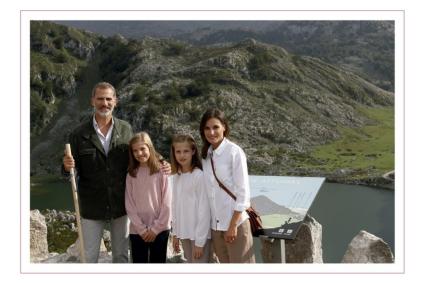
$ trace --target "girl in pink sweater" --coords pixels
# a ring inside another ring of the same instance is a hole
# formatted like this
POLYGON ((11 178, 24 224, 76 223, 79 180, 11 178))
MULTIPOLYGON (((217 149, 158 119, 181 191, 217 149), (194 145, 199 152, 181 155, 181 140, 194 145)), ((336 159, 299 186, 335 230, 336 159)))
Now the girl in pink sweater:
POLYGON ((146 132, 140 132, 133 137, 129 143, 129 152, 130 160, 128 172, 126 179, 126 190, 125 201, 126 209, 130 222, 130 232, 131 254, 134 263, 166 263, 167 244, 170 230, 171 214, 171 190, 169 189, 167 176, 160 171, 160 164, 155 149, 149 136, 146 132))

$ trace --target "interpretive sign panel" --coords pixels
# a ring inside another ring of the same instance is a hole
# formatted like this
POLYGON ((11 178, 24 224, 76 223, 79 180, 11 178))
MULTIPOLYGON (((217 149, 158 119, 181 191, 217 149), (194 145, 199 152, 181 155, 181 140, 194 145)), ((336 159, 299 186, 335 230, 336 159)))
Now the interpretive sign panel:
POLYGON ((274 238, 294 239, 308 211, 326 178, 318 177, 300 177, 278 176, 250 176, 251 198, 251 204, 259 213, 263 221, 264 235, 274 238))

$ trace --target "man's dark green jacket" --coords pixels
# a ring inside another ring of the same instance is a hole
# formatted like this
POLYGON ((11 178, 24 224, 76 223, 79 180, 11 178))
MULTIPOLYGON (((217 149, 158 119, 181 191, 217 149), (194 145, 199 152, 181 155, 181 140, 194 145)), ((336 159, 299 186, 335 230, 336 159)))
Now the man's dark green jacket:
POLYGON ((94 129, 92 119, 78 126, 70 135, 70 141, 72 152, 76 165, 78 181, 78 189, 80 204, 81 216, 86 219, 101 220, 120 217, 126 215, 125 204, 125 182, 129 158, 128 143, 133 134, 130 124, 114 117, 114 123, 112 133, 111 142, 107 156, 94 129))

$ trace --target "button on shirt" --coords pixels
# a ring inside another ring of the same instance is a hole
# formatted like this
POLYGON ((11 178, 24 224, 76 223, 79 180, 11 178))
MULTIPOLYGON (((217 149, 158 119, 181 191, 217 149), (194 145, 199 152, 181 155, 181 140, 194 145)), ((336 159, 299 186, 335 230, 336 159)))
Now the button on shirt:
POLYGON ((242 214, 237 225, 238 226, 249 218, 245 211, 250 205, 250 194, 249 179, 245 152, 237 145, 229 140, 225 138, 214 151, 210 145, 207 158, 202 160, 204 175, 210 202, 212 219, 211 226, 212 230, 227 231, 234 211, 240 211, 242 214), (212 156, 217 177, 236 197, 236 202, 219 186, 212 170, 211 157, 212 156))
POLYGON ((110 144, 112 135, 112 131, 114 124, 114 120, 112 117, 112 123, 106 135, 107 136, 104 136, 99 127, 97 122, 95 118, 95 116, 93 116, 93 126, 99 138, 106 155, 108 154, 110 144))

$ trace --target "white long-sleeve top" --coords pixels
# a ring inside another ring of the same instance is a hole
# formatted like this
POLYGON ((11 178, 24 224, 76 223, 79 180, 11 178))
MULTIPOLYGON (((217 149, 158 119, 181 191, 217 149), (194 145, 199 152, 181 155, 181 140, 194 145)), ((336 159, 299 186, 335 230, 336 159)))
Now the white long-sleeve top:
POLYGON ((250 194, 249 179, 245 152, 237 145, 229 140, 224 138, 220 145, 214 151, 210 145, 208 152, 207 159, 202 159, 205 181, 211 208, 211 214, 212 220, 211 225, 211 229, 221 231, 227 231, 234 211, 243 212, 237 226, 249 218, 245 211, 250 205, 250 194), (212 156, 217 177, 236 197, 236 202, 220 187, 212 171, 211 156, 212 156))
POLYGON ((211 219, 209 202, 204 181, 203 172, 196 167, 192 172, 176 174, 170 177, 170 182, 172 189, 172 234, 181 239, 189 239, 195 241, 195 245, 199 247, 203 247, 210 236, 210 227, 211 219))

